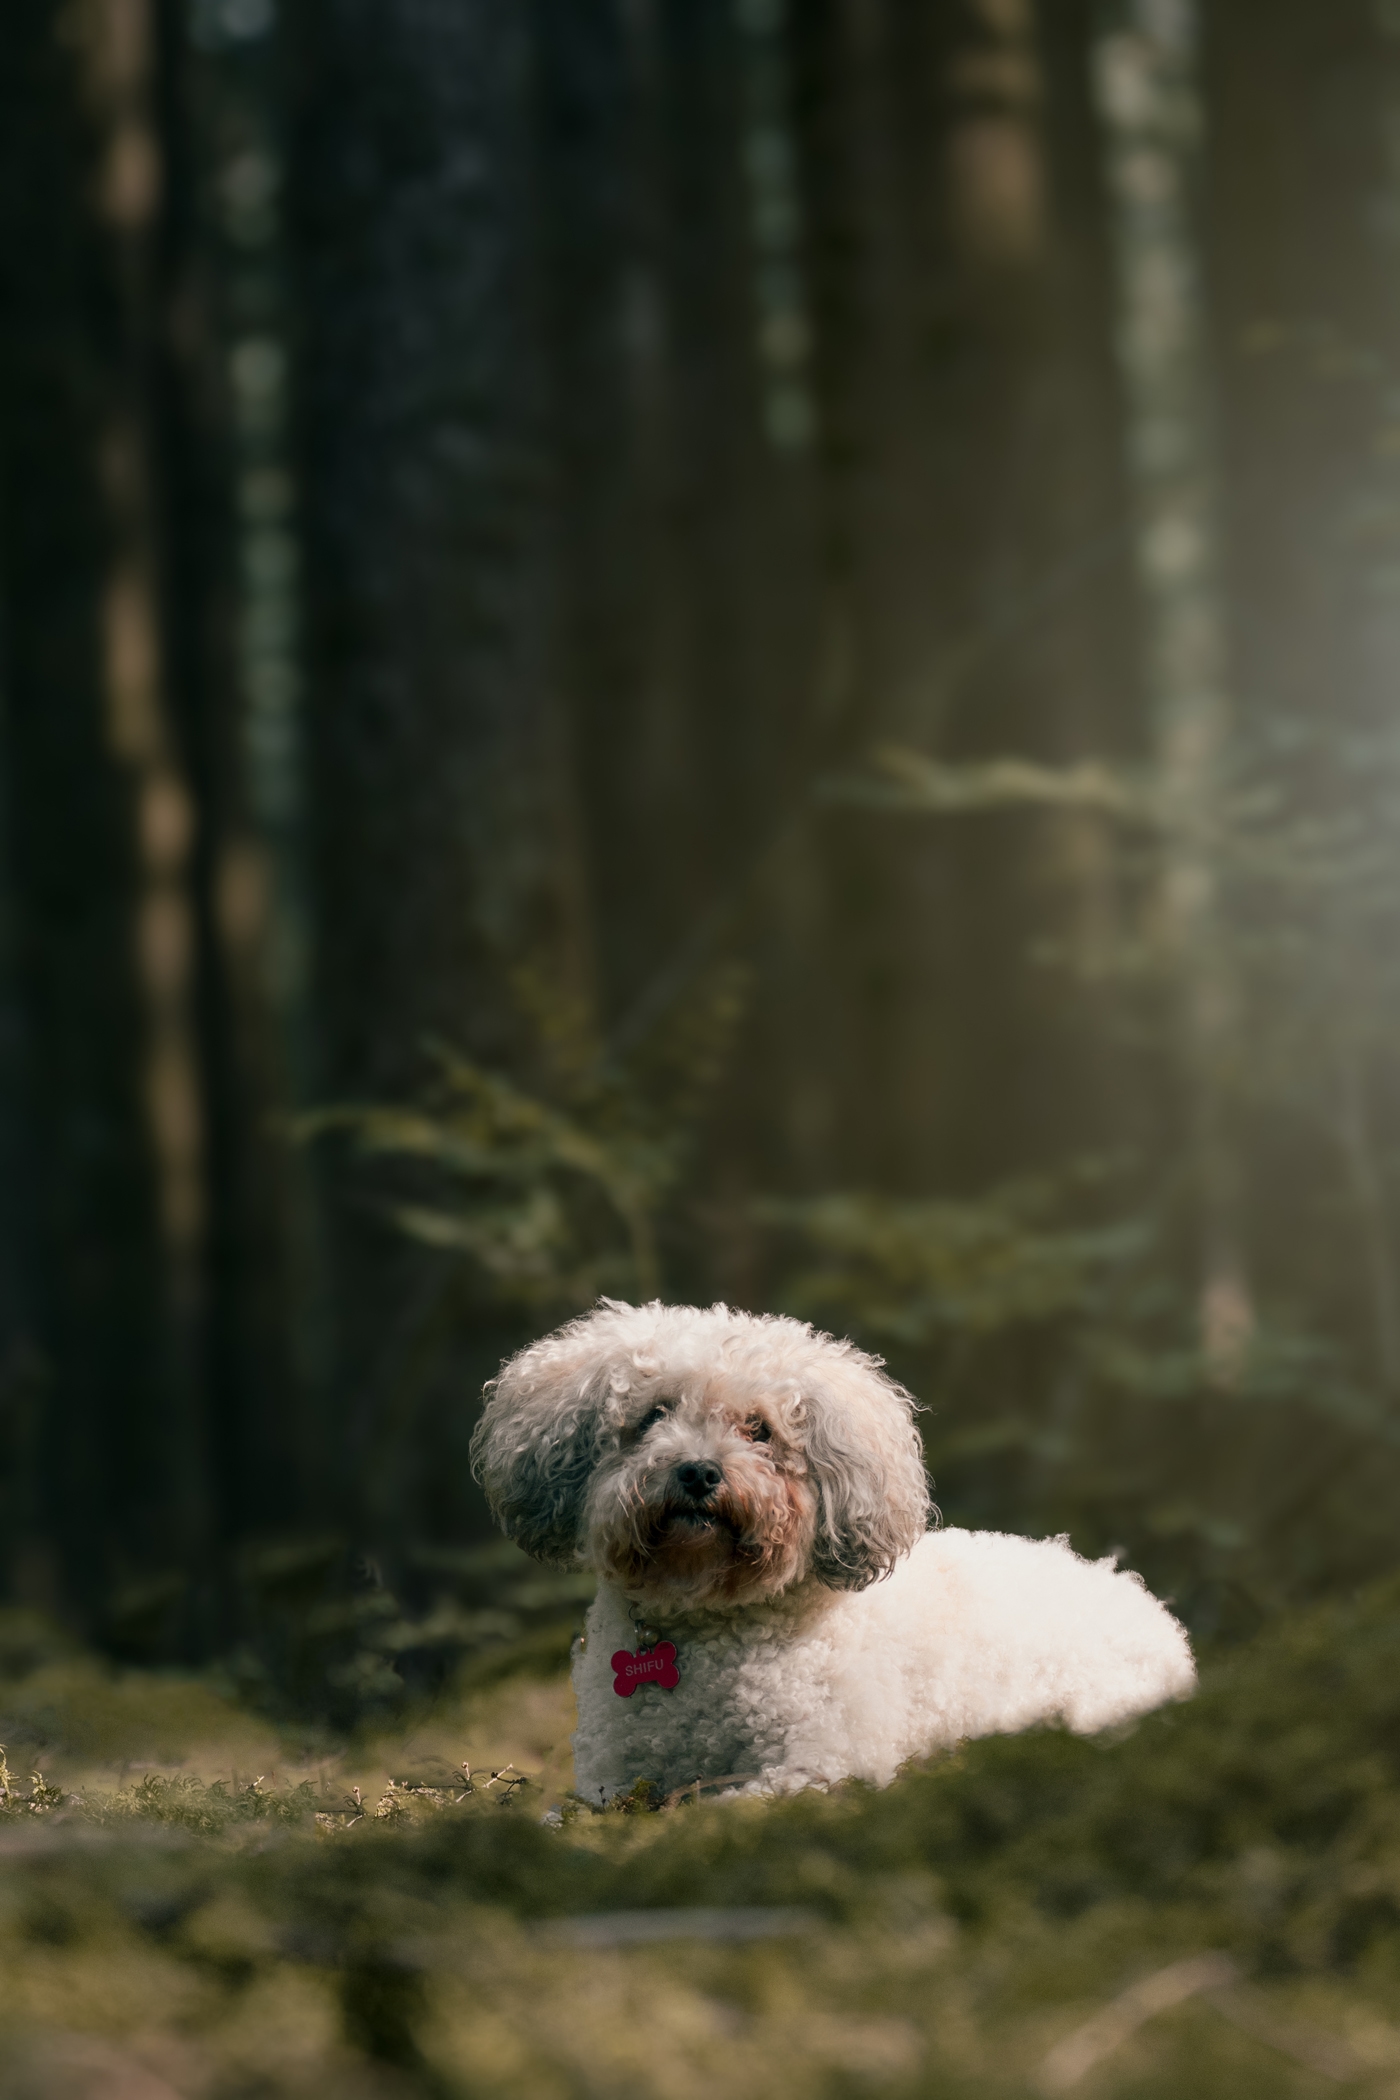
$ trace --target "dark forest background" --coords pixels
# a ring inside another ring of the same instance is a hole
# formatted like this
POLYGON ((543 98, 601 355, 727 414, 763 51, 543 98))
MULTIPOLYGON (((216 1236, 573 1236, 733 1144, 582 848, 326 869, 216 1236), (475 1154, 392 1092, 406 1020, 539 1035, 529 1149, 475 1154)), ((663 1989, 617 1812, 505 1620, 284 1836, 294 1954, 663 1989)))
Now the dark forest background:
POLYGON ((200 1656, 252 1638, 289 1596, 354 1647, 381 1584, 400 1598, 399 1663, 481 1638, 468 1602, 490 1526, 465 1457, 482 1383, 509 1349, 606 1291, 796 1310, 878 1349, 917 1392, 946 1517, 1122 1548, 1210 1639, 1393 1564, 1400 1495, 1400 8, 1391 0, 210 0, 8 0, 0 79, 0 1584, 130 1657, 200 1656))

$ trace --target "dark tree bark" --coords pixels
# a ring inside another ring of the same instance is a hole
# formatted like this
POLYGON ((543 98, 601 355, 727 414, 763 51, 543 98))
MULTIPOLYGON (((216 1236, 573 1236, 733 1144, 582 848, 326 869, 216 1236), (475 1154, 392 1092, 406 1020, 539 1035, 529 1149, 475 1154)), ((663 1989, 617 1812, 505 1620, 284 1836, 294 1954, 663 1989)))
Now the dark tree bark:
POLYGON ((43 1537, 19 1541, 19 1587, 138 1640, 177 1605, 183 1575, 196 1569, 204 1531, 202 1421, 190 1347, 198 1318, 199 1114, 182 1026, 188 925, 182 883, 189 810, 161 711, 149 425, 151 223, 160 172, 145 109, 145 16, 94 8, 62 39, 52 9, 31 6, 7 20, 4 139, 3 537, 10 871, 15 975, 26 1021, 22 1106, 28 1134, 24 1195, 31 1281, 18 1333, 33 1338, 30 1445, 38 1477, 28 1501, 43 1537))
POLYGON ((311 1105, 300 730, 297 499, 290 454, 289 395, 292 347, 283 230, 282 53, 270 13, 166 5, 160 19, 161 115, 169 168, 163 238, 164 314, 160 436, 170 531, 165 615, 172 690, 200 817, 191 863, 198 928, 197 1028, 207 1107, 207 1301, 202 1368, 210 1415, 212 1516, 222 1549, 266 1530, 325 1522, 325 1435, 317 1229, 309 1162, 286 1135, 292 1112, 311 1105))
MULTIPOLYGON (((1117 455, 1117 393, 1109 353, 1110 298, 1089 79, 1090 8, 970 4, 938 11, 893 0, 853 0, 804 11, 825 386, 852 575, 861 743, 900 742, 956 760, 1020 752, 1050 761, 1138 747, 1143 727, 1134 692, 1132 602, 1122 562, 1124 499, 1117 455)), ((822 820, 830 905, 826 942, 844 1113, 832 1163, 838 1177, 900 1189, 976 1188, 1033 1160, 1050 1164, 1122 1130, 1129 1092, 1103 998, 1082 997, 1030 959, 1040 941, 1083 961, 1108 947, 1116 904, 1109 843, 1091 823, 1007 815, 959 821, 865 817, 841 809, 822 820)))
MULTIPOLYGON (((552 677, 556 587, 540 312, 538 200, 532 129, 535 54, 528 10, 496 0, 447 7, 428 0, 308 0, 300 21, 294 166, 304 342, 302 370, 310 638, 307 734, 318 1026, 317 1084, 324 1101, 402 1098, 423 1081, 423 1037, 433 1033, 492 1063, 507 1063, 522 1045, 510 973, 530 961, 566 987, 587 977, 586 918, 552 677)), ((326 1453, 347 1507, 376 1502, 375 1522, 406 1523, 433 1483, 466 1476, 460 1430, 485 1361, 460 1372, 458 1396, 412 1435, 391 1428, 389 1396, 424 1274, 422 1260, 366 1215, 362 1193, 348 1180, 333 1195, 330 1278, 337 1319, 333 1375, 344 1450, 326 1453)))
MULTIPOLYGON (((605 1028, 619 1048, 635 1050, 735 944, 755 965, 753 1012, 715 1128, 724 1132, 711 1162, 712 1193, 783 1175, 792 1097, 779 1078, 801 945, 774 904, 784 841, 813 769, 820 700, 822 547, 814 432, 803 423, 803 261, 797 173, 789 43, 778 25, 747 32, 731 7, 606 6, 541 8, 540 125, 548 227, 549 341, 566 536, 567 672, 598 934, 599 993, 605 1028), (778 210, 763 188, 765 146, 777 154, 778 210), (786 322, 795 354, 771 355, 775 321, 786 322)), ((685 1248, 671 1250, 692 1289, 746 1290, 731 1233, 718 1280, 685 1248)))

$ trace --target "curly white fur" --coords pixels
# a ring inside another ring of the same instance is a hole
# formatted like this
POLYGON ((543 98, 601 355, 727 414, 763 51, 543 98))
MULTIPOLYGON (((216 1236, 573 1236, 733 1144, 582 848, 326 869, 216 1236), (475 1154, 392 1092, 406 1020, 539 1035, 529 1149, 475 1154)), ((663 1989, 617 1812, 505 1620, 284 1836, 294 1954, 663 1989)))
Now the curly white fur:
POLYGON ((669 1792, 698 1779, 738 1778, 752 1789, 786 1791, 851 1775, 885 1784, 903 1761, 964 1739, 1054 1721, 1091 1733, 1191 1691, 1195 1676, 1185 1632, 1135 1575, 1079 1559, 1066 1542, 926 1529, 932 1512, 912 1400, 870 1356, 792 1319, 655 1304, 639 1308, 610 1301, 515 1356, 492 1383, 474 1442, 474 1464, 504 1529, 538 1559, 594 1568, 601 1580, 574 1673, 579 1713, 574 1756, 580 1792, 602 1799, 644 1777, 669 1792), (643 1684, 626 1699, 613 1691, 612 1653, 638 1647, 639 1630, 675 1641, 682 1675, 675 1689, 643 1684))

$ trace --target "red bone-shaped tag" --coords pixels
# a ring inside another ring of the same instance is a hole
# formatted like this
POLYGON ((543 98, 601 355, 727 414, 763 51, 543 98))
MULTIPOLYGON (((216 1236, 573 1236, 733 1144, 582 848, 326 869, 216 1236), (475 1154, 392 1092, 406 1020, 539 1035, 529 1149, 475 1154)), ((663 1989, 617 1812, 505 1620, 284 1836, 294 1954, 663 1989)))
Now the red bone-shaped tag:
POLYGON ((636 1651, 618 1651, 611 1657, 611 1665, 615 1673, 614 1691, 619 1697, 630 1697, 641 1684, 653 1684, 662 1689, 674 1689, 679 1682, 676 1647, 671 1641, 662 1641, 652 1648, 636 1651))

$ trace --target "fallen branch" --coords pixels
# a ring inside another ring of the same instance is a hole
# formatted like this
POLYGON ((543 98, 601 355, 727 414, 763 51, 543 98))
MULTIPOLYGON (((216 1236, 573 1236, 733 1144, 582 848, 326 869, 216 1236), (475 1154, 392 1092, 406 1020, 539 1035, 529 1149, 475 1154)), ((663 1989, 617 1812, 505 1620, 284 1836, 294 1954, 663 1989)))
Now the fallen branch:
POLYGON ((1366 2067, 1347 2045, 1319 2031, 1280 2022, 1258 1995, 1244 1986, 1237 1964, 1230 1956, 1218 1952, 1188 1958, 1169 1965, 1138 1981, 1060 2042, 1045 2057, 1036 2076, 1037 2090, 1050 2097, 1068 2092, 1152 2019, 1200 1995, 1222 2016, 1262 2044, 1332 2082, 1343 2085, 1363 2077, 1366 2067))
POLYGON ((1225 1988, 1239 1980, 1237 1964, 1228 1955, 1215 1953, 1182 1959, 1136 1982, 1092 2018, 1055 2046, 1042 2062, 1036 2081, 1041 2093, 1052 2096, 1068 2092, 1150 2020, 1205 1991, 1225 1988))

